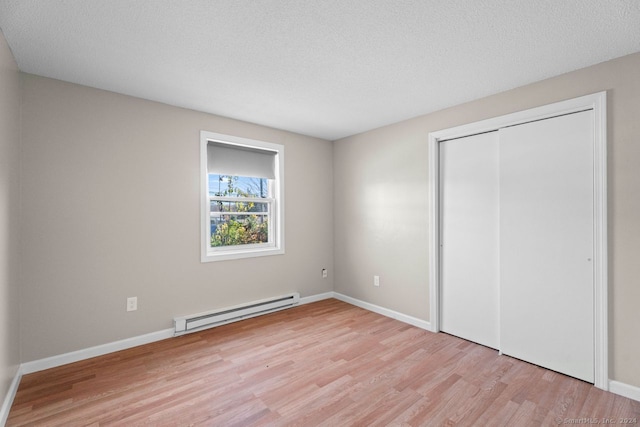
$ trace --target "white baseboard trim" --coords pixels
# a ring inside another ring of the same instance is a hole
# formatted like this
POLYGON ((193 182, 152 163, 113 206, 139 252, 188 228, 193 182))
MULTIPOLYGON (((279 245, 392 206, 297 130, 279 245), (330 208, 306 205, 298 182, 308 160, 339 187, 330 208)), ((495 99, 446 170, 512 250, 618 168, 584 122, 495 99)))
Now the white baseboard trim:
MULTIPOLYGON (((24 363, 20 367, 20 373, 24 375, 75 362, 138 346, 173 337, 174 335, 174 328, 164 330, 105 344, 100 345, 72 352, 24 363)), ((324 293, 301 298, 300 297, 299 304, 306 304, 335 297, 333 292, 324 293)))
POLYGON ((315 302, 328 299, 334 298, 334 292, 325 292, 327 293, 318 294, 310 296, 305 297, 301 297, 299 300, 299 304, 301 305, 315 302))
MULTIPOLYGON (((20 367, 20 374, 24 375, 63 365, 130 348, 173 337, 174 335, 174 328, 164 330, 105 344, 33 361, 23 363, 20 367)), ((333 291, 301 298, 300 297, 299 304, 306 304, 335 297, 333 291)))
POLYGON ((173 337, 174 329, 172 328, 146 334, 88 348, 42 359, 24 363, 21 366, 21 373, 24 375, 63 365, 122 350, 138 346, 173 337))
MULTIPOLYGON (((22 376, 28 374, 114 352, 174 337, 174 329, 167 329, 85 349, 24 363, 19 367, 0 408, 0 426, 5 425, 22 376)), ((432 331, 430 322, 407 315, 335 292, 328 292, 301 298, 298 304, 302 305, 333 298, 382 315, 392 318, 428 331, 432 331)), ((609 391, 617 394, 640 402, 640 388, 613 380, 609 380, 609 391)))
POLYGON ((0 426, 4 426, 8 418, 9 412, 18 389, 19 384, 22 376, 22 372, 20 367, 18 367, 17 371, 10 385, 6 395, 3 402, 2 407, 0 407, 0 426))
POLYGON ((337 299, 370 311, 386 316, 417 327, 423 329, 433 332, 431 326, 430 322, 407 315, 382 307, 366 302, 335 292, 334 293, 333 297, 337 299))
MULTIPOLYGON (((22 363, 19 370, 20 374, 24 375, 63 365, 122 350, 169 338, 174 337, 174 329, 163 330, 121 340, 67 353, 33 361, 22 363)), ((335 292, 328 292, 300 298, 299 304, 307 304, 327 299, 334 298, 371 311, 415 326, 427 330, 431 330, 430 322, 426 321, 369 303, 335 292)))
POLYGON ((613 380, 609 380, 609 391, 615 394, 635 400, 640 402, 640 387, 635 386, 613 380))

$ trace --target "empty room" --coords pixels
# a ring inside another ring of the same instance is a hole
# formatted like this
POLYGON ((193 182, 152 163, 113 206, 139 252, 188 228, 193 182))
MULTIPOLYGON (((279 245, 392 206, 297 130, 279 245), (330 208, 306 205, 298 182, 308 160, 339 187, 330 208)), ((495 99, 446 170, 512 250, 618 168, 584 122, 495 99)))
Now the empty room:
POLYGON ((0 426, 468 426, 639 425, 640 415, 640 3, 636 0, 342 0, 159 0, 0 0, 0 426))

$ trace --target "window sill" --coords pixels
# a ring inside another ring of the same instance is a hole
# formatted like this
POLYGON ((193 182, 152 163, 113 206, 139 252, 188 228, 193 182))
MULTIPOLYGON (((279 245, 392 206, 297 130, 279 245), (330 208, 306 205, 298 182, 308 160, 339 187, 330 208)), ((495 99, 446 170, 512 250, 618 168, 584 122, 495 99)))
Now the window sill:
POLYGON ((265 256, 280 255, 285 253, 284 248, 272 247, 267 248, 234 249, 222 251, 209 251, 201 257, 201 262, 204 263, 209 262, 230 260, 265 256))

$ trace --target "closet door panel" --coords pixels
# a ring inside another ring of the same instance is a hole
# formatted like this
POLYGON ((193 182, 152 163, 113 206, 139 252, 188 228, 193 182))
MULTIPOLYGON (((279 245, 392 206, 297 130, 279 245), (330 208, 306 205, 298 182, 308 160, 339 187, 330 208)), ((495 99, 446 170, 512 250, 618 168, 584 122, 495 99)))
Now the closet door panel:
POLYGON ((594 325, 593 236, 594 195, 593 179, 593 111, 587 111, 511 127, 500 130, 500 280, 500 340, 502 353, 590 382, 594 382, 594 325))
POLYGON ((442 142, 440 148, 441 263, 441 329, 448 333, 494 348, 499 346, 499 321, 498 210, 498 131, 442 142))

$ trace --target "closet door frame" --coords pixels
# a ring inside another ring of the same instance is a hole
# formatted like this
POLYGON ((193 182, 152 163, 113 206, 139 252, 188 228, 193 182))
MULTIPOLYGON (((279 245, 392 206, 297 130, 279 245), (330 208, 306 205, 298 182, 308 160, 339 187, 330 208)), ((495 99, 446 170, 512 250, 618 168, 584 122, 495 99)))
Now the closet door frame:
POLYGON ((605 390, 609 390, 608 361, 608 268, 607 245, 607 159, 606 91, 592 94, 531 109, 434 132, 428 134, 429 170, 429 281, 430 329, 434 332, 440 332, 441 291, 440 226, 440 190, 439 153, 440 142, 486 132, 498 130, 502 128, 587 110, 593 110, 594 114, 594 303, 594 343, 595 387, 605 390))

